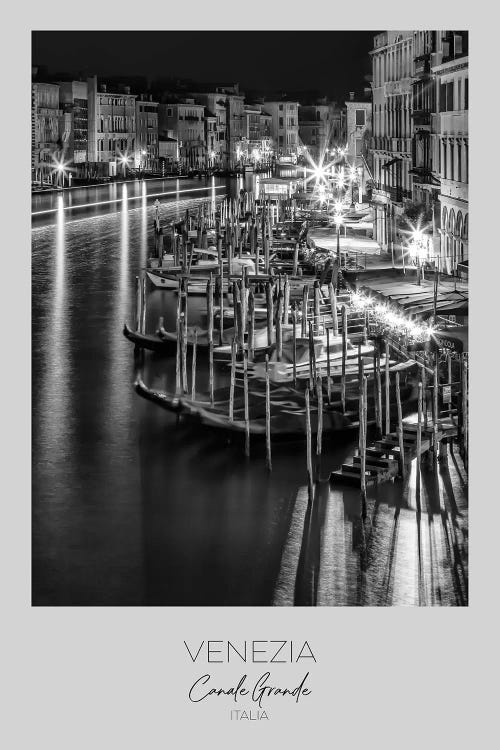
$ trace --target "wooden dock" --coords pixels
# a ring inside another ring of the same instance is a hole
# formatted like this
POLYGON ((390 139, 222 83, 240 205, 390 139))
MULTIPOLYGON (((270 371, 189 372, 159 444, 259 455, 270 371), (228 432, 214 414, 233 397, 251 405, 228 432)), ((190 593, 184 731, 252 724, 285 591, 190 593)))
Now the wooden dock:
MULTIPOLYGON (((365 477, 367 485, 379 484, 393 479, 402 475, 401 458, 398 436, 396 432, 392 432, 373 442, 366 450, 366 468, 365 477)), ((458 427, 452 418, 438 419, 436 432, 432 419, 428 419, 425 428, 422 424, 421 433, 420 458, 429 451, 434 449, 436 439, 439 445, 443 439, 451 439, 458 435, 458 427)), ((341 484, 359 487, 361 482, 361 456, 357 455, 351 458, 351 463, 344 463, 339 470, 330 473, 330 482, 334 484, 341 484)), ((418 424, 412 416, 403 420, 403 436, 404 462, 407 467, 417 456, 417 438, 418 424)))

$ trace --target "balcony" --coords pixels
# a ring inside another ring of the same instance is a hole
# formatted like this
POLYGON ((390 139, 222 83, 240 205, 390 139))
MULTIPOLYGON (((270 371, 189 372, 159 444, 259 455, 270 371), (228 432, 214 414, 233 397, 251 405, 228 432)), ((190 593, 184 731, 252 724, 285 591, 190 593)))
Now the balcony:
POLYGON ((411 191, 403 189, 401 187, 385 186, 384 190, 389 196, 392 202, 401 203, 404 198, 411 198, 412 194, 411 191))
POLYGON ((414 109, 411 113, 415 126, 430 126, 431 118, 431 114, 430 110, 424 109, 414 109))
POLYGON ((430 74, 430 53, 419 56, 414 59, 414 77, 422 77, 426 76, 430 74))
POLYGON ((409 171, 410 174, 413 175, 413 184, 436 185, 436 181, 432 174, 432 170, 430 166, 413 166, 409 171))

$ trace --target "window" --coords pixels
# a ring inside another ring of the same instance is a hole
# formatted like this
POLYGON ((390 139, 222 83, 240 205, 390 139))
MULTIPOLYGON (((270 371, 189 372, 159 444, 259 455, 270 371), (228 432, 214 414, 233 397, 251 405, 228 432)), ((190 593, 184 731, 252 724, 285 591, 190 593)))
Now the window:
POLYGON ((283 117, 279 117, 279 127, 282 128, 283 126, 283 117))
POLYGON ((462 151, 461 146, 458 142, 457 147, 457 181, 460 182, 462 181, 462 166, 461 162, 462 156, 462 151))
POLYGON ((366 121, 366 113, 364 109, 360 109, 362 110, 357 109, 355 113, 356 123, 357 126, 364 126, 366 121))
POLYGON ((453 81, 448 83, 444 83, 440 85, 440 106, 439 111, 442 112, 453 111, 453 81))
POLYGON ((442 163, 442 174, 445 179, 446 179, 447 175, 447 146, 446 142, 442 142, 442 152, 443 156, 442 163))
POLYGON ((283 104, 280 104, 279 107, 279 111, 283 111, 283 104))
POLYGON ((173 116, 173 112, 172 108, 168 108, 167 111, 167 115, 168 117, 172 117, 173 116))
POLYGON ((464 99, 465 97, 464 108, 466 110, 468 110, 468 78, 465 78, 464 85, 464 99))
POLYGON ((454 180, 454 145, 450 143, 450 172, 451 180, 454 180))
POLYGON ((462 110, 462 79, 457 80, 457 108, 458 110, 462 110))
POLYGON ((359 138, 355 140, 355 155, 357 156, 361 156, 362 154, 362 146, 363 142, 361 138, 359 138))
POLYGON ((454 109, 453 93, 454 85, 452 80, 451 82, 447 83, 446 86, 447 90, 446 95, 446 103, 447 107, 446 111, 453 111, 454 109))

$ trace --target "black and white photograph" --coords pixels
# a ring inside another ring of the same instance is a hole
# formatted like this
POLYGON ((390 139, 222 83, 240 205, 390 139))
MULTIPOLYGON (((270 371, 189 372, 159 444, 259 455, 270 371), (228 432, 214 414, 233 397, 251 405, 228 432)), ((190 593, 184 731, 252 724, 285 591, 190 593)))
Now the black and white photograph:
POLYGON ((323 30, 312 31, 32 30, 31 37, 32 552, 32 606, 464 607, 468 605, 468 481, 469 425, 468 288, 469 270, 469 34, 467 30, 323 30))

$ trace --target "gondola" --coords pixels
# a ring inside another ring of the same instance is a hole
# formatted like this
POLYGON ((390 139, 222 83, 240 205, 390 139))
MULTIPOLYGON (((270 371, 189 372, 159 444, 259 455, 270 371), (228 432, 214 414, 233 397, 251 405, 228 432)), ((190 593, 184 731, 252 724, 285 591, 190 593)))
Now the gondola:
POLYGON ((165 354, 170 354, 175 353, 176 343, 158 336, 158 333, 152 334, 143 334, 137 331, 133 331, 125 321, 123 329, 123 335, 138 348, 165 354))
MULTIPOLYGON (((218 389, 214 394, 214 402, 212 406, 207 397, 200 399, 192 399, 186 395, 157 391, 146 386, 139 376, 134 385, 137 394, 166 410, 203 425, 229 432, 244 433, 247 429, 242 381, 236 381, 232 421, 229 416, 230 400, 229 387, 218 389)), ((305 399, 305 388, 294 388, 290 386, 272 384, 270 392, 270 428, 273 439, 304 437, 306 412, 305 399)), ((357 388, 349 388, 346 393, 346 410, 344 414, 337 393, 334 400, 329 405, 325 389, 323 395, 323 412, 322 429, 324 433, 335 433, 359 427, 358 414, 358 395, 357 388)), ((265 390, 260 383, 249 383, 248 392, 248 430, 251 435, 264 436, 266 431, 265 390)), ((401 400, 405 406, 415 399, 416 392, 415 383, 407 383, 401 387, 401 400)), ((311 433, 316 434, 318 429, 318 408, 316 399, 312 396, 310 402, 311 433)), ((373 396, 368 395, 368 424, 374 423, 374 407, 373 396)), ((391 413, 395 414, 395 405, 391 405, 391 413)))

